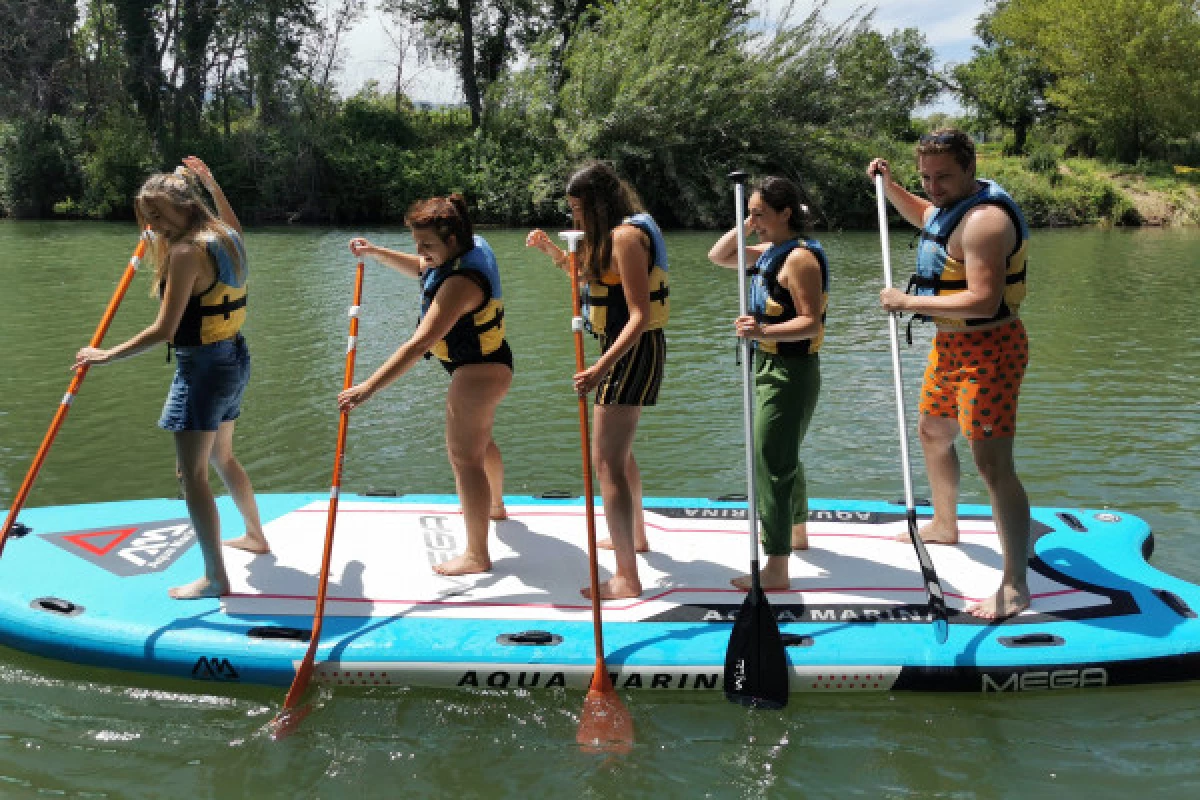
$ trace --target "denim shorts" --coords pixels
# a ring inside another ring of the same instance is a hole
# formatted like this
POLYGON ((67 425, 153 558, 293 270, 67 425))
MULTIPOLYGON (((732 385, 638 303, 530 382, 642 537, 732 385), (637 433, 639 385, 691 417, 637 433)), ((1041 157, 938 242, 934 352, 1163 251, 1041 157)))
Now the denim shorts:
POLYGON ((176 348, 176 369, 158 425, 162 429, 173 432, 192 431, 217 431, 221 423, 237 419, 241 411, 241 399, 250 376, 250 356, 244 337, 240 334, 225 340, 205 345, 176 348))

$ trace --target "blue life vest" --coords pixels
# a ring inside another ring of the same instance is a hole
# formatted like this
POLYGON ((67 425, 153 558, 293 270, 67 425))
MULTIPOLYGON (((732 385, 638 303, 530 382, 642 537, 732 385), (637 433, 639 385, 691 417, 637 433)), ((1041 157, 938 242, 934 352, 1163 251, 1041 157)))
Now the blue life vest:
POLYGON ((760 255, 751 271, 752 276, 748 307, 749 312, 764 324, 774 324, 789 321, 798 315, 790 292, 779 284, 778 275, 791 252, 800 246, 814 254, 820 266, 822 283, 821 314, 821 323, 819 332, 811 338, 797 341, 779 342, 754 342, 755 346, 765 352, 786 356, 801 355, 818 352, 823 341, 828 303, 829 273, 827 258, 821 245, 817 240, 798 237, 773 244, 760 255))
MULTIPOLYGON (((629 311, 618 270, 610 269, 597 280, 589 282, 582 292, 582 316, 589 331, 609 342, 617 337, 629 319, 629 311)), ((640 212, 625 219, 622 224, 634 225, 649 237, 652 249, 649 269, 650 318, 646 330, 664 328, 669 318, 668 260, 665 240, 657 224, 649 214, 640 212)))
POLYGON ((439 266, 425 271, 421 276, 421 320, 426 315, 441 285, 449 278, 458 275, 469 278, 484 291, 484 302, 479 308, 462 316, 442 340, 435 344, 429 353, 450 365, 456 366, 478 362, 481 357, 493 353, 503 345, 505 338, 504 309, 499 271, 494 253, 484 238, 474 235, 472 248, 458 257, 439 266))
POLYGON ((1006 261, 1005 286, 1002 300, 996 314, 990 318, 968 319, 931 317, 940 327, 961 328, 989 323, 1015 316, 1026 294, 1026 252, 1029 235, 1029 229, 1023 214, 1007 192, 994 181, 982 180, 978 191, 948 208, 938 209, 922 229, 917 252, 917 271, 910 279, 907 292, 926 296, 943 296, 965 291, 967 287, 965 264, 947 254, 947 244, 951 235, 969 210, 981 205, 995 205, 1003 209, 1011 219, 1018 235, 1016 244, 1006 261))

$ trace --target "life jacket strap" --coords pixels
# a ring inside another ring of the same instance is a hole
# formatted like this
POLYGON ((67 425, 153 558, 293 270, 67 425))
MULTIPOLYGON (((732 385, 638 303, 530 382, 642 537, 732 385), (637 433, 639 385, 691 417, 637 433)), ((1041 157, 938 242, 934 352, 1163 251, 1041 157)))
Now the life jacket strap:
POLYGON ((231 301, 228 295, 225 295, 221 303, 214 305, 201 305, 199 313, 203 316, 223 316, 224 320, 229 320, 233 312, 246 307, 247 303, 246 295, 243 295, 237 299, 231 301))

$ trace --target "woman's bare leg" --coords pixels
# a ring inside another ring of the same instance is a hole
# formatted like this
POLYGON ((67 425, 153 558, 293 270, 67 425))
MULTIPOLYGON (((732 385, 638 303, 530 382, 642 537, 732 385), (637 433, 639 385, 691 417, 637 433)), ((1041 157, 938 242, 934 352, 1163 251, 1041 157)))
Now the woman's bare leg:
MULTIPOLYGON (((452 378, 446 401, 446 444, 466 525, 467 543, 463 554, 433 568, 441 575, 462 575, 489 571, 492 566, 488 545, 489 519, 494 497, 487 466, 489 446, 495 447, 492 431, 496 409, 511 385, 512 372, 508 367, 498 364, 475 364, 457 368, 452 378)), ((500 455, 497 447, 494 458, 499 461, 500 455)))
MULTIPOLYGON (((638 509, 641 505, 640 479, 631 474, 630 465, 637 466, 632 457, 632 447, 641 411, 641 407, 620 405, 596 405, 594 409, 593 455, 612 547, 616 556, 616 574, 599 587, 601 599, 612 599, 639 596, 642 590, 638 573, 634 539, 638 509), (639 493, 634 494, 635 484, 639 493)), ((586 597, 591 597, 589 586, 580 591, 586 597)))
POLYGON ((169 589, 170 596, 176 599, 193 599, 218 596, 229 592, 229 584, 220 549, 220 521, 208 474, 209 459, 217 436, 216 432, 187 431, 174 433, 178 468, 183 482, 185 500, 204 560, 205 575, 193 582, 169 589))
POLYGON ((234 455, 232 442, 236 421, 227 421, 220 424, 210 458, 211 463, 223 481, 243 518, 246 533, 242 536, 223 542, 224 546, 245 550, 257 554, 265 554, 271 549, 264 535, 253 487, 246 472, 234 455))

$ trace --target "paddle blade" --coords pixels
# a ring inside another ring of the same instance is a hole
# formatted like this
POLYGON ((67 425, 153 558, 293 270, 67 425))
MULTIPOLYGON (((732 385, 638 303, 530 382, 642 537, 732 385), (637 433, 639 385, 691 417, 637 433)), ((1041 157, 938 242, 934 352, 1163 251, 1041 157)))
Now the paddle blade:
POLYGON ((728 700, 754 708, 779 709, 785 707, 788 701, 790 674, 786 651, 775 617, 764 592, 756 582, 740 609, 729 640, 726 656, 724 678, 724 691, 728 700))
POLYGON ((631 715, 612 686, 605 670, 598 668, 586 697, 581 715, 576 741, 585 752, 625 754, 631 751, 634 741, 633 721, 631 715))
POLYGON ((910 504, 907 515, 909 536, 914 546, 926 588, 929 611, 936 640, 939 645, 945 644, 948 638, 948 612, 940 582, 925 545, 919 534, 915 510, 910 504))
MULTIPOLYGON (((285 710, 296 707, 300 702, 309 687, 314 669, 315 661, 311 652, 305 656, 297 671, 296 675, 285 699, 285 710)), ((310 646, 310 651, 316 649, 310 646)))
POLYGON ((286 696, 284 706, 268 726, 272 739, 279 740, 291 734, 312 710, 311 704, 301 702, 310 687, 315 662, 314 655, 315 647, 311 646, 298 668, 292 684, 286 696))
POLYGON ((306 703, 300 706, 292 707, 285 706, 268 725, 268 730, 272 740, 277 741, 285 738, 295 732, 301 722, 314 710, 311 704, 306 703))

